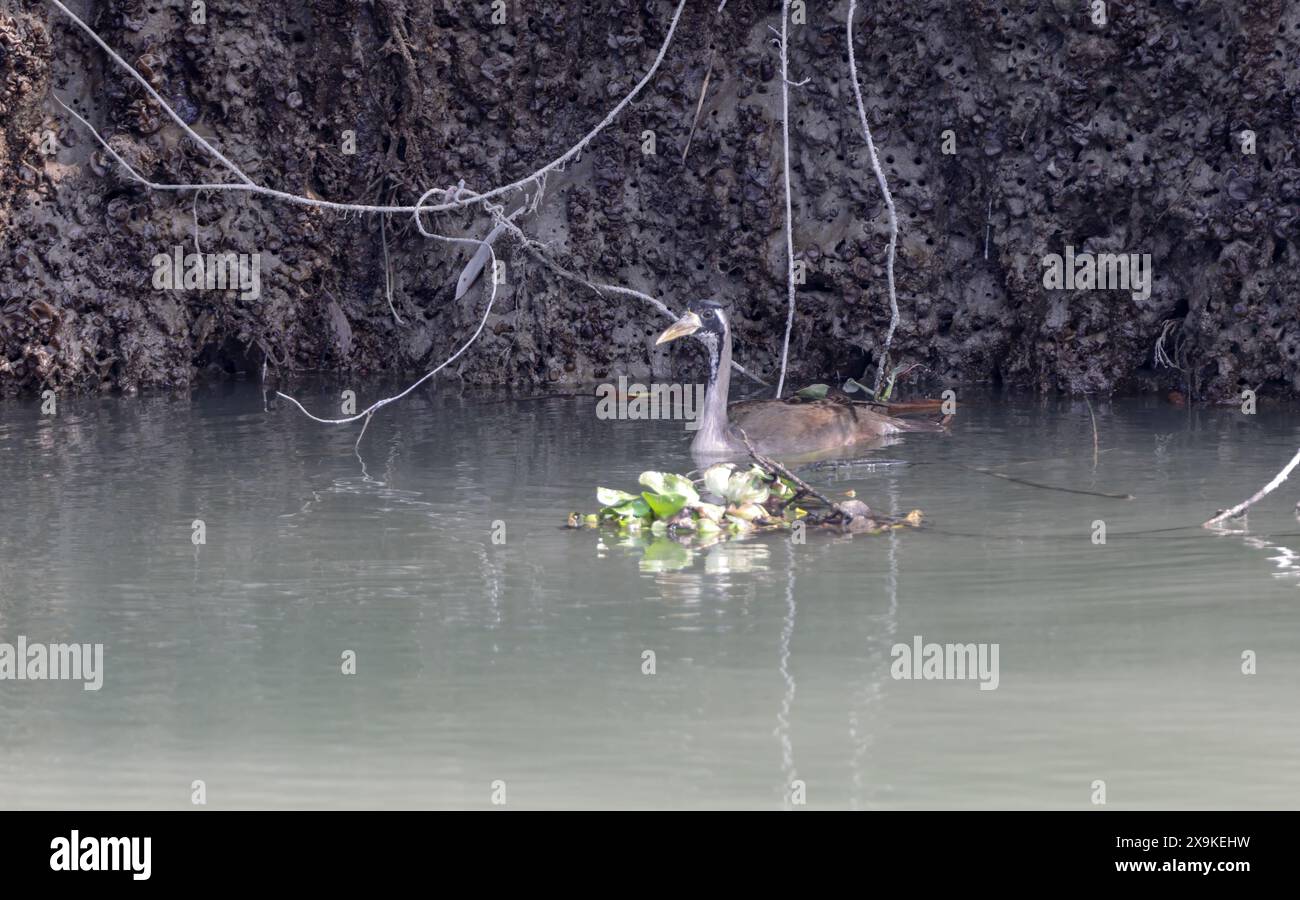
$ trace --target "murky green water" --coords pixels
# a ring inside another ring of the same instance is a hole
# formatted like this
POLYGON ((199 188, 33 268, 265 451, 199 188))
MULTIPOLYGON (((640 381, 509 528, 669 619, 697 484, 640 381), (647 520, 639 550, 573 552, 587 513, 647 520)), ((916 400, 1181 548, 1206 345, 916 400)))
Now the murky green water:
MULTIPOLYGON (((189 398, 63 400, 57 417, 42 417, 36 404, 0 404, 0 640, 103 642, 104 687, 88 693, 76 682, 0 681, 0 807, 189 807, 193 781, 205 781, 209 807, 490 807, 494 781, 505 782, 507 807, 785 807, 793 782, 805 785, 808 807, 1090 807, 1094 781, 1105 781, 1107 807, 1295 807, 1300 801, 1300 571, 1295 481, 1256 508, 1247 535, 1210 535, 1197 523, 1268 481, 1300 444, 1295 410, 1187 411, 1144 400, 1097 404, 1101 452, 1094 469, 1090 419, 1084 404, 990 397, 964 406, 950 436, 916 435, 875 455, 911 464, 816 474, 822 484, 882 508, 926 510, 931 527, 890 537, 810 535, 802 547, 774 534, 715 546, 688 558, 662 547, 650 552, 560 527, 569 510, 594 510, 594 485, 631 487, 642 469, 690 470, 681 422, 598 422, 593 399, 493 400, 427 393, 381 412, 354 456, 355 429, 320 426, 285 408, 266 413, 255 385, 210 388, 189 398), (926 641, 999 644, 1000 686, 982 692, 974 681, 904 681, 890 677, 891 645, 926 641), (973 472, 957 463, 1088 490, 1137 495, 1131 502, 1035 489, 973 472), (1241 674, 1245 650, 1257 654, 1257 675, 1241 674), (341 674, 343 652, 356 652, 356 675, 341 674), (204 520, 206 544, 192 544, 193 520, 204 520), (1095 520, 1106 522, 1106 544, 1093 543, 1095 520), (643 652, 654 651, 655 675, 643 674, 643 652), (492 543, 495 521, 504 522, 505 544, 492 543)), ((337 394, 318 389, 304 397, 319 411, 337 394)))

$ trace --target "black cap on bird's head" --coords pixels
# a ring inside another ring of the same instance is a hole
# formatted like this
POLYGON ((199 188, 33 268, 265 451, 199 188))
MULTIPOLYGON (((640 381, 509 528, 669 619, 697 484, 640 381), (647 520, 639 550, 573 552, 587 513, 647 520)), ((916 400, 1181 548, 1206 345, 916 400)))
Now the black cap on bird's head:
POLYGON ((685 336, 691 335, 710 343, 727 330, 726 314, 721 304, 709 299, 696 299, 688 302, 684 314, 658 337, 656 345, 663 344, 685 336))

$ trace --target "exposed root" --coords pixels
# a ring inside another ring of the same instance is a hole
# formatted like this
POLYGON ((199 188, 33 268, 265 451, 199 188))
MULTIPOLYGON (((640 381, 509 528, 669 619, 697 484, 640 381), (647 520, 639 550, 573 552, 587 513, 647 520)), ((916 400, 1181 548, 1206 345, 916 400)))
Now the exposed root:
MULTIPOLYGON (((421 236, 446 243, 471 244, 488 250, 495 270, 495 254, 489 241, 449 237, 425 229, 420 213, 458 209, 478 204, 501 222, 500 207, 489 203, 490 199, 535 183, 534 210, 540 201, 548 172, 560 170, 569 161, 576 158, 593 139, 619 116, 656 73, 668 50, 687 0, 679 0, 663 42, 650 69, 623 99, 590 131, 564 154, 518 181, 480 193, 465 188, 463 180, 451 188, 429 188, 413 206, 329 202, 258 185, 235 164, 189 126, 140 73, 109 46, 85 22, 58 0, 49 0, 140 85, 177 126, 239 181, 186 184, 154 183, 127 163, 86 119, 55 96, 56 102, 90 132, 105 152, 137 182, 154 191, 195 191, 195 238, 197 247, 197 193, 205 190, 246 192, 294 204, 350 214, 373 213, 381 214, 381 237, 384 245, 386 293, 393 316, 401 324, 392 301, 391 278, 387 262, 386 226, 382 217, 389 214, 410 214, 421 236), (436 197, 441 201, 427 206, 426 201, 436 197)), ((372 414, 384 406, 402 399, 462 355, 478 338, 486 324, 496 298, 496 285, 493 277, 490 296, 478 327, 464 346, 397 395, 381 399, 356 415, 338 418, 317 417, 306 410, 296 399, 277 391, 277 395, 290 402, 311 419, 324 424, 345 424, 365 418, 367 425, 372 414)), ((394 30, 398 50, 410 61, 401 34, 394 30)))
POLYGON ((783 0, 782 22, 780 37, 782 108, 783 165, 785 196, 785 221, 787 260, 788 307, 786 327, 782 347, 780 373, 775 397, 781 398, 787 365, 789 344, 795 311, 795 282, 792 227, 793 229, 792 212, 789 142, 789 95, 788 50, 789 0, 783 0))
POLYGON ((1163 321, 1161 333, 1156 342, 1154 349, 1154 359, 1157 366, 1171 368, 1180 372, 1185 372, 1185 368, 1176 363, 1182 353, 1185 339, 1182 330, 1183 320, 1170 318, 1163 321), (1171 357, 1164 347, 1166 342, 1174 332, 1177 328, 1177 335, 1172 342, 1173 356, 1171 357))
POLYGON ((857 0, 850 0, 846 23, 848 58, 852 86, 860 121, 873 169, 880 187, 887 210, 890 230, 887 260, 887 282, 890 304, 891 319, 884 343, 880 352, 874 389, 875 395, 879 396, 887 359, 899 318, 894 271, 898 232, 898 224, 894 202, 881 166, 870 130, 862 97, 853 45, 853 20, 857 0))
POLYGON ((151 189, 180 191, 199 189, 239 191, 272 197, 290 203, 343 212, 391 213, 417 216, 421 213, 461 209, 541 181, 549 172, 558 170, 573 159, 623 111, 653 77, 662 62, 671 43, 686 2, 681 0, 674 13, 664 40, 651 67, 626 96, 589 132, 564 154, 522 179, 481 193, 465 190, 463 186, 448 188, 429 188, 414 206, 396 206, 332 202, 298 195, 258 185, 187 124, 155 90, 139 72, 114 51, 83 21, 58 0, 48 0, 67 16, 145 89, 153 99, 182 130, 239 179, 239 183, 162 184, 149 181, 135 171, 104 141, 87 121, 60 101, 56 101, 93 133, 105 150, 137 180, 151 189), (443 201, 426 206, 426 201, 435 196, 443 201))

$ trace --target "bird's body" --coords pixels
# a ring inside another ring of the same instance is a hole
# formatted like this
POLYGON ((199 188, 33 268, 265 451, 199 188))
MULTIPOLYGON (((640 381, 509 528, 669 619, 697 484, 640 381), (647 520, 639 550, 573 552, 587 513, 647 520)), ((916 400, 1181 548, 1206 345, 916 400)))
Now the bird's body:
POLYGON ((940 424, 905 420, 878 413, 862 405, 825 400, 806 402, 779 400, 750 400, 728 405, 731 357, 731 337, 725 312, 712 301, 696 301, 689 305, 687 313, 659 337, 658 344, 691 334, 701 340, 709 351, 710 376, 691 451, 698 457, 739 457, 747 454, 746 438, 760 454, 788 457, 830 454, 848 447, 877 445, 892 435, 907 432, 944 430, 940 424))
MULTIPOLYGON (((873 442, 901 432, 942 430, 939 426, 926 422, 911 422, 876 412, 864 406, 827 401, 795 402, 772 400, 752 400, 731 404, 727 410, 732 431, 742 430, 757 450, 766 455, 784 455, 833 450, 873 442)), ((746 450, 737 432, 734 449, 746 450)))

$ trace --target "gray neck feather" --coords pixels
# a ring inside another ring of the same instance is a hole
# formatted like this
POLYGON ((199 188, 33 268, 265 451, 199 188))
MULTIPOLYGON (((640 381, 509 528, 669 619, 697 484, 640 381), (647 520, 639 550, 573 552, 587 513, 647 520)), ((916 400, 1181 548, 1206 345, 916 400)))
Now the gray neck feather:
POLYGON ((734 444, 730 437, 727 413, 732 349, 730 332, 724 319, 724 328, 719 349, 717 339, 704 341, 709 353, 710 375, 703 406, 700 416, 701 425, 692 443, 692 449, 698 452, 721 451, 732 449, 734 444))

